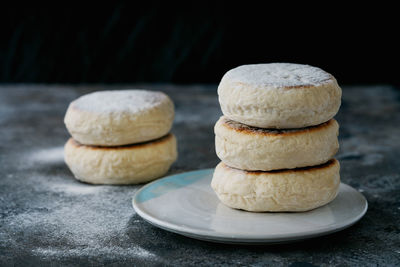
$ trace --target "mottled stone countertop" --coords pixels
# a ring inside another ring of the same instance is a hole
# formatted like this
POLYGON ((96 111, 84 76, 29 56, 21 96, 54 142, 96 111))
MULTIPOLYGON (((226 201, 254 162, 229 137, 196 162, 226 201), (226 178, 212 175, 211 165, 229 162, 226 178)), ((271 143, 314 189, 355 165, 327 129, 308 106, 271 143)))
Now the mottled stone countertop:
MULTIPOLYGON (((63 124, 63 117, 69 102, 81 95, 96 90, 126 88, 126 86, 57 86, 1 85, 0 90, 0 265, 116 265, 209 265, 306 266, 349 265, 400 265, 400 92, 389 86, 356 86, 343 88, 343 103, 337 118, 340 124, 340 151, 337 156, 341 163, 341 180, 358 189, 369 201, 369 210, 361 221, 348 229, 334 234, 297 243, 265 246, 225 245, 194 240, 156 228, 142 220, 134 211, 131 205, 131 198, 141 186, 95 186, 81 183, 75 180, 63 161, 63 146, 69 136, 63 124)), ((176 105, 176 116, 173 131, 178 137, 180 159, 172 166, 171 173, 214 167, 218 162, 214 149, 213 125, 220 115, 215 86, 138 85, 134 87, 162 90, 171 96, 176 105)))

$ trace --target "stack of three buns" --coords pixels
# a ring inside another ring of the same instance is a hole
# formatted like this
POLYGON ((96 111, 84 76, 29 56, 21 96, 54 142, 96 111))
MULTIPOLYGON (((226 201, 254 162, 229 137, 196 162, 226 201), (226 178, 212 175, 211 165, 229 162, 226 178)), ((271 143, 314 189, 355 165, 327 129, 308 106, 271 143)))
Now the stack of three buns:
POLYGON ((310 210, 329 203, 336 197, 340 183, 339 162, 333 158, 339 148, 338 139, 338 124, 334 117, 339 109, 341 101, 341 90, 333 76, 318 68, 306 65, 282 63, 245 65, 229 71, 224 75, 218 88, 219 101, 224 115, 218 121, 215 126, 215 142, 217 155, 223 161, 216 167, 211 185, 222 203, 230 207, 250 211, 293 212, 310 210))
POLYGON ((174 117, 174 104, 165 93, 145 90, 116 90, 114 91, 100 91, 82 96, 70 104, 65 116, 65 124, 72 137, 65 145, 64 157, 66 163, 76 178, 81 181, 94 184, 133 184, 147 182, 165 174, 177 157, 176 137, 170 133, 174 117))

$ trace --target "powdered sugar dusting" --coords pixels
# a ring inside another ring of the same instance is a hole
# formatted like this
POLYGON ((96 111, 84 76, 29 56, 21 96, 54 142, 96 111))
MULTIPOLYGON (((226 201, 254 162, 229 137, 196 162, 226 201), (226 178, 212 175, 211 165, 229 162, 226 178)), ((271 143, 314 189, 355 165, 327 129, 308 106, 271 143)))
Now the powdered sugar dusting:
POLYGON ((53 190, 51 191, 62 193, 74 195, 82 195, 95 194, 100 192, 102 188, 103 187, 98 187, 91 185, 81 184, 77 184, 73 183, 69 184, 66 183, 64 184, 47 185, 53 190))
POLYGON ((36 150, 28 154, 29 155, 27 159, 30 163, 34 164, 35 163, 50 163, 54 164, 56 163, 60 163, 64 161, 63 150, 64 152, 64 147, 62 146, 56 146, 58 147, 53 147, 36 150))
POLYGON ((32 250, 33 254, 38 256, 45 257, 52 257, 69 256, 67 257, 76 256, 74 257, 86 255, 97 256, 112 256, 116 258, 123 256, 133 256, 145 259, 156 256, 153 253, 143 248, 139 247, 128 248, 112 247, 103 247, 97 246, 99 247, 90 247, 70 249, 61 248, 63 249, 51 248, 39 248, 32 250))
POLYGON ((104 91, 100 91, 84 95, 72 102, 72 106, 81 110, 103 113, 114 112, 129 112, 134 113, 155 107, 166 101, 169 101, 168 96, 161 92, 135 89, 136 90, 124 90, 104 91))
POLYGON ((327 82, 333 78, 330 74, 319 68, 308 65, 285 63, 271 63, 269 64, 259 64, 243 65, 229 71, 225 74, 224 78, 228 79, 232 82, 242 83, 260 86, 267 86, 275 88, 289 88, 307 86, 316 86, 327 82))

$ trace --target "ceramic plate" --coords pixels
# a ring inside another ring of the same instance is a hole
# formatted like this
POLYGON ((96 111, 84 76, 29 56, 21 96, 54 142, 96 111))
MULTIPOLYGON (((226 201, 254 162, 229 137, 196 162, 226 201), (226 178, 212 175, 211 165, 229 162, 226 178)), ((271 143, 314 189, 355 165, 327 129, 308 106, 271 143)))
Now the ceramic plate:
POLYGON ((133 199, 133 207, 140 216, 150 223, 165 230, 202 240, 226 243, 249 244, 261 244, 289 242, 324 235, 344 229, 356 223, 366 213, 368 204, 366 200, 359 192, 348 185, 342 183, 337 198, 329 204, 309 212, 295 213, 255 213, 232 209, 225 206, 220 202, 210 186, 214 169, 205 169, 170 176, 155 181, 141 188, 135 195, 133 199))

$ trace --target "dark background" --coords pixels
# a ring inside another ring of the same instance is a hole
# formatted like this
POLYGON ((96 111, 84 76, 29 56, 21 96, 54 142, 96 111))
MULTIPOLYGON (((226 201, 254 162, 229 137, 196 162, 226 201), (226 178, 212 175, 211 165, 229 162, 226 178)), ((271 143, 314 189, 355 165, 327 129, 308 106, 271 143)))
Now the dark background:
POLYGON ((102 5, 97 3, 75 6, 55 5, 51 6, 19 5, 3 7, 0 11, 0 83, 131 83, 135 82, 180 83, 217 83, 227 70, 242 64, 274 62, 291 62, 308 64, 320 67, 335 75, 341 84, 370 84, 379 83, 399 85, 398 74, 399 24, 395 14, 396 8, 375 3, 369 6, 365 3, 359 6, 339 6, 335 3, 320 3, 312 6, 294 5, 289 2, 280 2, 279 6, 265 0, 263 5, 256 5, 252 2, 246 1, 236 5, 229 2, 214 3, 197 1, 183 5, 173 5, 168 1, 142 4, 118 2, 113 5, 102 5))

